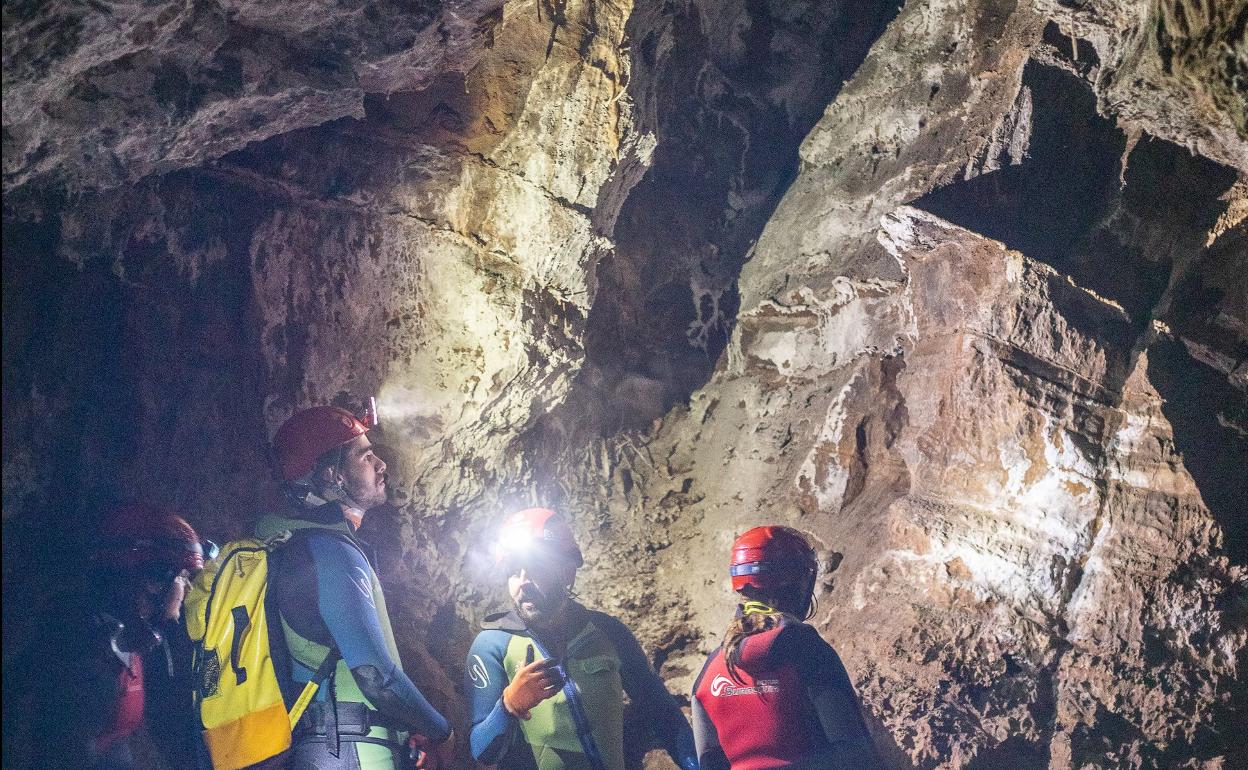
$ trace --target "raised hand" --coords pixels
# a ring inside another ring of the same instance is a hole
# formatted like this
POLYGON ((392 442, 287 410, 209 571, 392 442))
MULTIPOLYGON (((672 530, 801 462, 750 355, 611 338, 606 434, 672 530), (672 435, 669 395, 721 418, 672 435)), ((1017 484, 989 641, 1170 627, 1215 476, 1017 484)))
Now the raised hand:
POLYGON ((517 671, 513 679, 503 691, 503 705, 509 713, 526 721, 531 718, 530 710, 546 699, 552 697, 561 690, 563 683, 554 660, 533 661, 533 648, 531 644, 526 654, 526 664, 517 671))

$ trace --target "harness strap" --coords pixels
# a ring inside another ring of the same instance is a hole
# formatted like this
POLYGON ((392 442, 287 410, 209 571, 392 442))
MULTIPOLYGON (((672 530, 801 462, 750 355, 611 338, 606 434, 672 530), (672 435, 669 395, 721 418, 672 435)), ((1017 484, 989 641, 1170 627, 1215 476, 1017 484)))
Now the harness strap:
POLYGON ((328 700, 329 706, 325 717, 326 733, 330 740, 329 745, 329 753, 336 758, 340 756, 341 744, 341 737, 338 720, 338 704, 336 696, 335 676, 331 674, 329 681, 329 696, 328 700))
MULTIPOLYGON (((338 740, 343 743, 360 743, 378 745, 387 748, 393 753, 401 754, 405 756, 408 750, 406 745, 376 737, 366 736, 343 735, 338 740)), ((329 743, 331 739, 327 736, 316 735, 311 737, 303 738, 298 741, 298 745, 329 743)))
MULTIPOLYGON (((563 680, 563 692, 567 700, 578 738, 584 754, 594 770, 607 770, 593 735, 590 722, 581 700, 579 687, 566 670, 562 664, 557 664, 557 668, 563 680)), ((553 659, 535 636, 529 636, 539 652, 546 659, 553 659)))
MULTIPOLYGON (((316 694, 321 686, 328 684, 327 707, 321 716, 325 729, 322 740, 327 743, 327 751, 336 758, 340 757, 341 741, 361 742, 358 737, 342 735, 339 722, 336 682, 337 665, 342 659, 341 653, 331 636, 328 641, 329 651, 314 673, 312 678, 303 686, 289 713, 289 720, 292 732, 313 702, 316 694)), ((365 545, 347 533, 318 527, 310 527, 281 532, 266 543, 272 551, 289 546, 298 540, 303 540, 312 535, 331 535, 347 541, 360 552, 371 566, 374 562, 365 551, 365 545)), ((296 662, 307 668, 308 664, 295 658, 296 662)), ((275 614, 279 617, 281 613, 278 609, 275 614)))
MULTIPOLYGON (((331 637, 328 653, 314 673, 311 679, 304 685, 289 712, 289 724, 293 731, 321 685, 334 674, 337 663, 341 658, 341 653, 331 637)), ((279 548, 290 544, 297 538, 307 537, 308 530, 298 530, 294 532, 287 530, 276 534, 265 543, 272 555, 279 548)), ((270 613, 279 619, 280 626, 281 612, 275 603, 270 613)), ((268 610, 267 601, 266 596, 266 610, 268 610)), ((286 644, 283 639, 282 646, 286 644)))

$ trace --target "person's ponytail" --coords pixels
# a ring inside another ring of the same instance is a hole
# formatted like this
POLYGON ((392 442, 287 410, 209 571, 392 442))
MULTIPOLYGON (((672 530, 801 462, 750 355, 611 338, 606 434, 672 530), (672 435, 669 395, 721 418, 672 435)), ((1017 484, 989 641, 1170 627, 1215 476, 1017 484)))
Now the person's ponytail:
POLYGON ((793 620, 798 620, 794 615, 771 606, 775 603, 756 600, 748 600, 739 606, 735 616, 728 626, 722 645, 725 663, 730 676, 736 681, 741 682, 736 669, 739 664, 742 644, 748 636, 778 627, 786 616, 793 620))

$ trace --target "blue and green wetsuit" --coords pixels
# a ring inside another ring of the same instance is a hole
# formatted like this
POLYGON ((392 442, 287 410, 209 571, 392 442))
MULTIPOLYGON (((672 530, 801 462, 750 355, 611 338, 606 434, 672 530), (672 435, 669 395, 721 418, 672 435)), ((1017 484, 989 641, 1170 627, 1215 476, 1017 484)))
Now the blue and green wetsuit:
MULTIPOLYGON (((654 735, 683 770, 698 770, 691 729, 677 703, 650 665, 634 636, 618 619, 571 602, 566 613, 572 633, 562 667, 578 686, 580 696, 604 770, 625 770, 624 694, 652 725, 654 735)), ((470 695, 472 710, 471 750, 479 762, 498 765, 501 770, 595 770, 584 752, 566 693, 562 691, 532 709, 530 720, 520 720, 506 712, 501 695, 517 670, 524 666, 530 645, 534 648, 533 661, 544 657, 522 620, 514 611, 489 617, 472 645, 466 662, 465 689, 470 695)))
POLYGON ((286 530, 299 534, 287 545, 277 550, 270 559, 270 598, 278 612, 290 660, 289 675, 296 693, 314 674, 334 643, 342 654, 332 678, 321 687, 296 731, 292 760, 294 768, 390 770, 404 762, 406 733, 414 731, 439 741, 450 734, 450 724, 425 698, 402 669, 381 587, 373 567, 337 504, 297 512, 299 516, 267 516, 258 523, 257 536, 267 538, 286 530), (337 757, 329 749, 333 740, 326 718, 335 718, 339 747, 337 757))

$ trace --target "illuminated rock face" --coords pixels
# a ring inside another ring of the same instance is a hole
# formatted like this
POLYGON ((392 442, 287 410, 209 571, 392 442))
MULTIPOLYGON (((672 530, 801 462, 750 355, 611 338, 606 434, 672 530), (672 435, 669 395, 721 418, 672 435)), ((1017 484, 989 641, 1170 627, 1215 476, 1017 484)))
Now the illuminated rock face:
POLYGON ((721 563, 733 530, 774 519, 811 531, 834 570, 825 582, 818 620, 844 656, 901 758, 923 765, 984 761, 1168 765, 1193 755, 1223 723, 1247 629, 1232 608, 1242 595, 1244 573, 1218 554, 1219 534, 1180 458, 1150 371, 1152 353, 1132 351, 1133 326, 1121 307, 1073 283, 1047 266, 915 209, 901 208, 885 219, 878 239, 903 273, 900 281, 834 281, 823 296, 804 289, 741 318, 742 377, 727 373, 696 396, 688 415, 666 427, 648 451, 678 458, 688 442, 715 445, 730 432, 732 449, 708 458, 701 452, 657 486, 679 488, 703 516, 693 538, 673 538, 658 560, 684 565, 680 585, 691 586, 687 623, 713 630, 729 615, 721 563), (793 337, 822 339, 830 345, 822 359, 842 362, 829 372, 800 371, 767 383, 767 373, 797 367, 793 337), (844 323, 875 334, 843 334, 844 323))
POLYGON ((405 656, 421 685, 462 721, 454 686, 476 623, 499 597, 484 548, 505 509, 540 502, 569 511, 588 559, 577 588, 586 602, 619 613, 636 631, 675 691, 684 692, 733 611, 723 567, 733 535, 760 522, 790 523, 817 539, 824 569, 815 621, 843 655, 881 747, 896 767, 1233 767, 1246 725, 1248 422, 1248 215, 1240 11, 1169 3, 1017 4, 992 0, 775 4, 699 1, 682 5, 461 3, 420 12, 311 6, 283 13, 245 4, 230 9, 102 15, 53 6, 15 10, 5 32, 5 580, 73 569, 45 556, 78 530, 47 519, 91 523, 96 497, 118 492, 178 506, 214 538, 240 535, 272 500, 262 444, 294 409, 378 394, 385 422, 374 435, 391 467, 394 505, 369 517, 405 656), (177 71, 198 73, 174 110, 154 82, 177 71), (242 61, 235 91, 218 82, 230 68, 203 62, 242 61), (310 50, 345 51, 323 67, 310 50))
MULTIPOLYGON (((6 407, 6 434, 31 449, 6 456, 6 517, 37 499, 58 508, 89 511, 91 499, 124 493, 177 505, 219 538, 243 535, 259 511, 278 503, 265 468, 264 443, 284 418, 308 404, 334 402, 354 407, 364 394, 377 394, 387 425, 377 436, 391 466, 395 503, 416 516, 373 516, 393 585, 408 597, 399 610, 409 656, 419 658, 426 620, 449 599, 472 591, 471 608, 485 587, 464 575, 462 531, 475 521, 463 511, 505 491, 524 458, 515 437, 562 397, 580 364, 593 265, 607 245, 613 209, 596 201, 617 170, 641 165, 648 152, 647 136, 632 130, 620 53, 627 6, 584 6, 568 9, 560 36, 528 14, 508 12, 493 25, 489 50, 457 51, 482 60, 467 76, 446 70, 423 92, 368 97, 368 117, 284 134, 203 167, 151 178, 125 189, 86 195, 50 216, 38 196, 19 190, 13 210, 29 202, 30 223, 6 233, 6 270, 36 271, 52 246, 62 259, 47 291, 12 287, 14 335, 33 329, 14 355, 26 378, 14 386, 25 398, 6 407), (29 457, 42 458, 42 440, 74 446, 83 472, 68 485, 47 478, 29 457), (49 304, 71 335, 37 320, 49 304)), ((456 710, 451 680, 434 664, 420 678, 456 710)), ((455 635, 437 634, 445 663, 463 656, 456 644, 469 626, 460 619, 455 635)))

